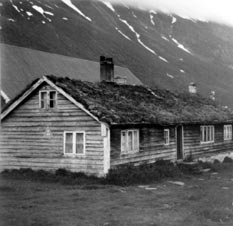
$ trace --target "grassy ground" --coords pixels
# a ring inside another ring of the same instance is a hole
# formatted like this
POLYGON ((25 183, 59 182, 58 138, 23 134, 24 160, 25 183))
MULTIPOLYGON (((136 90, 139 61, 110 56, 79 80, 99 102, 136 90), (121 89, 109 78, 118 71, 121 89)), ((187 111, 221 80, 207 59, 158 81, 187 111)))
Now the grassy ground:
POLYGON ((229 226, 233 225, 233 164, 225 164, 215 172, 208 172, 197 176, 185 177, 167 180, 149 185, 149 190, 143 187, 137 185, 124 187, 105 185, 64 185, 57 183, 40 182, 29 180, 0 177, 0 225, 3 226, 72 226, 125 226, 140 226, 144 225, 157 226, 217 226, 222 225, 229 226), (171 183, 171 181, 182 181, 185 185, 179 185, 171 183))

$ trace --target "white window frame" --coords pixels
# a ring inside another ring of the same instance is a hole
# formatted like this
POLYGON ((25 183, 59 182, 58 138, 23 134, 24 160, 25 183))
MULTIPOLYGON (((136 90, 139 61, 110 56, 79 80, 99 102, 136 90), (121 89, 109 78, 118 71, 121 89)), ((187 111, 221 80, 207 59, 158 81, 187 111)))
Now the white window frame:
POLYGON ((122 130, 121 133, 121 153, 127 154, 128 153, 134 153, 139 152, 139 131, 138 129, 135 129, 131 130, 122 130), (132 150, 129 150, 128 143, 129 135, 130 131, 132 134, 132 142, 133 146, 132 150), (127 134, 126 135, 125 146, 123 146, 123 133, 127 134), (135 135, 135 131, 136 133, 136 138, 135 135))
POLYGON ((84 156, 86 153, 86 135, 85 131, 65 131, 63 137, 63 152, 65 156, 84 156), (83 153, 76 153, 76 134, 83 134, 83 153), (70 153, 66 153, 66 149, 65 151, 66 145, 66 134, 72 134, 72 151, 74 152, 70 153))
POLYGON ((164 129, 164 145, 169 145, 170 143, 170 129, 164 129), (166 136, 167 133, 167 138, 166 136))
POLYGON ((44 110, 49 109, 56 109, 57 107, 57 91, 55 90, 42 90, 40 91, 39 92, 39 108, 42 109, 46 109, 44 110), (55 104, 53 108, 51 108, 49 107, 50 103, 50 92, 55 92, 55 104), (42 93, 46 93, 46 99, 45 108, 42 108, 41 103, 42 98, 40 97, 42 97, 42 93))
POLYGON ((232 140, 232 125, 224 125, 224 141, 231 140, 232 140))
POLYGON ((214 125, 204 125, 200 127, 201 137, 201 144, 214 143, 215 139, 215 129, 214 125), (209 139, 204 139, 207 137, 209 139))

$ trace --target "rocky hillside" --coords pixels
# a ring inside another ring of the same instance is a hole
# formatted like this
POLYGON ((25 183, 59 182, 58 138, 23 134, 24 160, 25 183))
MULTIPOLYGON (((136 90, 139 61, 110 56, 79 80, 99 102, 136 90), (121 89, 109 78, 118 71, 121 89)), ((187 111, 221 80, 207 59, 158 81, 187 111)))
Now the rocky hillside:
POLYGON ((130 7, 126 5, 113 5, 106 1, 76 0, 1 0, 0 6, 1 12, 1 42, 71 56, 98 61, 100 54, 110 55, 114 57, 116 64, 128 67, 141 81, 150 86, 159 86, 163 88, 177 90, 186 90, 189 83, 194 81, 197 85, 199 92, 206 96, 213 90, 216 94, 216 99, 224 105, 233 106, 233 34, 233 28, 224 25, 185 18, 175 15, 169 15, 154 11, 130 7))

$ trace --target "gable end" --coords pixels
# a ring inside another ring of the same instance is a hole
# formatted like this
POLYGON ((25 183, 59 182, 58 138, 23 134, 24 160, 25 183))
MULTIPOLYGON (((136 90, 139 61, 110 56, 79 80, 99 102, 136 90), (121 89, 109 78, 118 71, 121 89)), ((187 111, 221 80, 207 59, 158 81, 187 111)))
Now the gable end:
POLYGON ((10 105, 5 109, 1 115, 1 120, 2 120, 11 112, 25 100, 28 96, 44 82, 45 82, 50 86, 56 90, 57 92, 61 94, 65 97, 76 106, 80 109, 82 110, 90 116, 96 121, 102 124, 99 119, 87 110, 83 105, 78 102, 72 97, 62 89, 58 87, 51 81, 45 76, 44 75, 41 79, 29 88, 18 98, 10 105))

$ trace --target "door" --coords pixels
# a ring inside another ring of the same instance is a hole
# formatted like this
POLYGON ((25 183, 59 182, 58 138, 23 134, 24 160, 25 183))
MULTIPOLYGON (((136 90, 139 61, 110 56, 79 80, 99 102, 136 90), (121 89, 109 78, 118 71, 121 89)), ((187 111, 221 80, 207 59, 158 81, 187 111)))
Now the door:
POLYGON ((176 135, 177 151, 177 160, 183 159, 183 126, 177 126, 176 129, 176 135))

